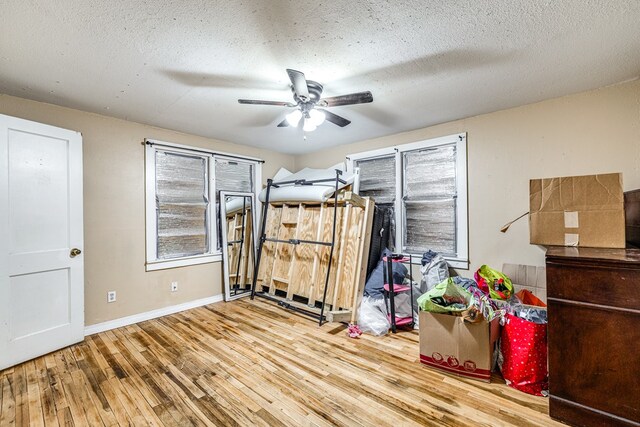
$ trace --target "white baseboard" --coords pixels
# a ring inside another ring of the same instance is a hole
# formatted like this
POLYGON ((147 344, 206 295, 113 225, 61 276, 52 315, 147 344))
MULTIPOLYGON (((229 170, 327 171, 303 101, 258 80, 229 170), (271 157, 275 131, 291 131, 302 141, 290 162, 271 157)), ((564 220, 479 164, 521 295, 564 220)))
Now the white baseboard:
POLYGON ((84 330, 84 335, 86 336, 133 324, 144 321, 172 314, 194 308, 214 303, 223 301, 223 294, 213 295, 215 296, 200 299, 180 304, 133 315, 124 317, 101 323, 86 326, 84 330))

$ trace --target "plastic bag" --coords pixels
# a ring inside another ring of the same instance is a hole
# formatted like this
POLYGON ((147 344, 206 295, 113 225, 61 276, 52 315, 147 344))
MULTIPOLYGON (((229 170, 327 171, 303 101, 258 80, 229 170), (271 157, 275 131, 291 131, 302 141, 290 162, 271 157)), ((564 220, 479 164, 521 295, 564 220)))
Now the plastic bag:
POLYGON ((489 321, 489 322, 496 318, 502 319, 507 311, 503 308, 501 308, 495 300, 490 299, 488 295, 481 290, 475 280, 459 276, 455 276, 451 278, 455 283, 472 294, 472 305, 476 307, 483 316, 485 320, 489 321))
POLYGON ((472 299, 470 293, 461 287, 455 284, 451 278, 448 278, 418 298, 418 305, 424 311, 428 311, 438 313, 444 313, 461 312, 468 309, 472 299))
POLYGON ((474 277, 479 287, 484 293, 489 295, 493 299, 497 299, 506 300, 510 298, 513 293, 513 286, 511 280, 501 272, 493 269, 486 265, 482 265, 475 273, 474 277))
POLYGON ((423 254, 421 271, 422 277, 420 288, 420 294, 424 293, 434 288, 438 284, 449 278, 449 273, 448 264, 441 254, 429 250, 429 251, 423 254))
POLYGON ((541 307, 529 306, 521 304, 512 304, 509 309, 509 313, 519 318, 538 324, 544 324, 548 323, 547 314, 547 307, 541 307))
POLYGON ((409 291, 403 291, 405 292, 400 292, 394 295, 395 311, 396 317, 406 318, 407 317, 412 317, 413 313, 411 301, 411 295, 409 291))
POLYGON ((385 335, 388 331, 390 327, 390 322, 387 316, 387 311, 384 299, 375 299, 368 296, 364 296, 361 303, 358 313, 358 325, 361 331, 369 333, 376 336, 385 335))
POLYGON ((546 397, 548 388, 547 343, 547 324, 538 324, 507 314, 505 323, 502 329, 498 362, 503 376, 508 385, 526 393, 546 397))
MULTIPOLYGON (((471 293, 472 297, 472 303, 480 312, 487 321, 491 321, 496 318, 502 319, 507 311, 503 308, 501 309, 497 302, 491 299, 476 286, 472 286, 466 287, 462 285, 465 289, 471 293)), ((469 284, 469 282, 465 282, 465 284, 469 284)))
POLYGON ((456 284, 467 290, 469 290, 472 288, 477 288, 478 286, 474 279, 471 279, 459 276, 453 276, 452 279, 454 282, 456 284))

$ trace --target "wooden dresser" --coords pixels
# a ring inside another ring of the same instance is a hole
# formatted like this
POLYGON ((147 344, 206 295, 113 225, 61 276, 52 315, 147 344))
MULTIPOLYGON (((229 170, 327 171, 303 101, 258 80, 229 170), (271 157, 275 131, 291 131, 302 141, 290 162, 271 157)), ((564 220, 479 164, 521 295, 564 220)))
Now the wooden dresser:
POLYGON ((640 249, 611 249, 548 247, 546 255, 548 314, 548 345, 550 394, 549 413, 551 417, 576 426, 640 426, 640 249))

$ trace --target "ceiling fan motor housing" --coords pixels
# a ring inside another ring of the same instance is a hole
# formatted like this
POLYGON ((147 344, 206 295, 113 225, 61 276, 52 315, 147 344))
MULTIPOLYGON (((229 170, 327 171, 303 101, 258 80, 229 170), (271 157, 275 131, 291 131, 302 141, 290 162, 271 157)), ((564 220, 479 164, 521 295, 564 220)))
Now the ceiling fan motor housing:
POLYGON ((323 89, 323 87, 320 83, 310 80, 306 80, 310 99, 305 102, 304 100, 300 99, 296 93, 294 86, 292 84, 291 88, 293 95, 294 101, 299 104, 311 104, 311 107, 317 103, 320 100, 323 89))

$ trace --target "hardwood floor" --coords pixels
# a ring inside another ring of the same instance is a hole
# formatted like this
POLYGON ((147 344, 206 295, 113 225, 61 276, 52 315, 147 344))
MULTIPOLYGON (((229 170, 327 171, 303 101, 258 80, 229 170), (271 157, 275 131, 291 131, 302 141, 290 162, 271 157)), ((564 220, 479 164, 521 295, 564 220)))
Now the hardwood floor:
POLYGON ((440 374, 418 363, 418 335, 414 331, 381 338, 364 335, 359 339, 348 338, 341 324, 325 324, 321 329, 312 321, 263 301, 241 300, 229 303, 219 303, 87 337, 84 342, 0 372, 0 426, 113 425, 197 426, 204 425, 253 425, 272 426, 335 425, 392 426, 425 425, 450 426, 509 425, 526 426, 561 425, 547 416, 548 400, 527 395, 508 387, 496 376, 494 384, 487 384, 440 374))

